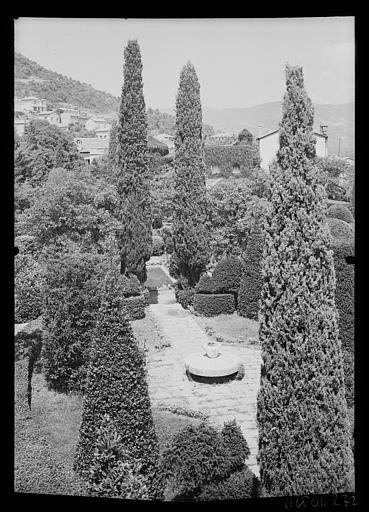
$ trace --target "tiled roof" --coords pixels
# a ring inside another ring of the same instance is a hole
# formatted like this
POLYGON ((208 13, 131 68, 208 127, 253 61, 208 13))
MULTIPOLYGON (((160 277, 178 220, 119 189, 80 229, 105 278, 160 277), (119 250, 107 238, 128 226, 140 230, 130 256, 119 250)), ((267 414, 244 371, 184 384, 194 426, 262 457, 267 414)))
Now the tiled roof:
MULTIPOLYGON (((276 129, 274 130, 256 138, 256 140, 259 140, 274 134, 280 131, 278 130, 280 129, 276 129)), ((314 131, 313 134, 317 136, 323 137, 327 139, 329 137, 326 135, 324 135, 318 132, 314 131)))

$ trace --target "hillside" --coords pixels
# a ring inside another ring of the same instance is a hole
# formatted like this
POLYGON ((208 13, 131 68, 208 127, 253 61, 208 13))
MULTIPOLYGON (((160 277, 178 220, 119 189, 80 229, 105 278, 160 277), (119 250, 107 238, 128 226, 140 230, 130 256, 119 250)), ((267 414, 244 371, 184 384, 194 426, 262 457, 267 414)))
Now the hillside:
POLYGON ((55 108, 63 104, 70 104, 89 111, 104 114, 110 116, 116 115, 119 107, 119 98, 115 97, 108 93, 94 89, 91 85, 83 83, 73 79, 49 70, 43 67, 18 53, 15 53, 14 68, 14 78, 15 96, 19 97, 32 96, 37 96, 46 100, 51 108, 55 108))
MULTIPOLYGON (((203 107, 203 121, 212 125, 215 130, 222 131, 239 133, 244 127, 253 133, 256 138, 259 134, 259 124, 261 135, 278 128, 282 113, 282 102, 270 102, 250 107, 242 108, 228 108, 220 109, 203 107)), ((341 104, 343 105, 314 104, 315 112, 315 120, 314 127, 318 132, 320 124, 327 125, 328 143, 328 148, 329 154, 338 154, 338 138, 341 137, 341 146, 340 150, 341 156, 353 157, 354 153, 354 103, 341 104)), ((163 112, 169 113, 173 112, 173 109, 162 109, 163 112)))

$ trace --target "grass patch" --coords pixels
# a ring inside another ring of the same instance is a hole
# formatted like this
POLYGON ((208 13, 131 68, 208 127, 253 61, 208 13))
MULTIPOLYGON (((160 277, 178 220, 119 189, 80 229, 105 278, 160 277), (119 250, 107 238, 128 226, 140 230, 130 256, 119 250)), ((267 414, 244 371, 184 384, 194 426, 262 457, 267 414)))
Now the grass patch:
POLYGON ((134 334, 140 348, 146 352, 151 353, 169 346, 171 345, 166 339, 159 326, 148 309, 146 307, 146 313, 145 318, 134 320, 131 323, 134 334))
POLYGON ((253 344, 252 339, 256 340, 257 345, 259 342, 259 337, 258 333, 259 329, 259 323, 256 321, 242 317, 236 313, 230 314, 223 314, 213 317, 192 316, 204 330, 213 338, 220 342, 235 343, 240 344, 251 345, 253 344))

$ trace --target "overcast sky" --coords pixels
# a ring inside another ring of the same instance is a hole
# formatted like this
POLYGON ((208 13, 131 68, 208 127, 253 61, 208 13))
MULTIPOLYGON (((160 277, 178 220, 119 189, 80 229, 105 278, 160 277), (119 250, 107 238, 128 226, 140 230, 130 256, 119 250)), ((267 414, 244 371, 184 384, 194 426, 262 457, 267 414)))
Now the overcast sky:
POLYGON ((271 101, 281 101, 284 93, 284 68, 286 63, 303 66, 306 89, 313 102, 331 104, 344 103, 354 101, 354 71, 355 57, 354 34, 354 17, 339 18, 201 19, 162 20, 158 19, 108 19, 20 18, 15 21, 15 50, 47 68, 80 81, 89 83, 96 88, 120 97, 122 81, 123 50, 129 38, 137 38, 141 48, 143 67, 144 90, 146 105, 155 108, 168 108, 174 106, 180 70, 189 59, 194 64, 201 85, 201 98, 203 106, 220 108, 229 107, 245 107, 271 101))

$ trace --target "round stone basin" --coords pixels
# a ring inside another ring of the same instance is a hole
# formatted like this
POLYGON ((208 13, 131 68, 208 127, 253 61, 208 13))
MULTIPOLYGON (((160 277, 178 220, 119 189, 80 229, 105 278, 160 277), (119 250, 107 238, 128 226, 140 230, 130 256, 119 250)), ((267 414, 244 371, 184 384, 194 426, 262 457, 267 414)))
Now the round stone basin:
POLYGON ((205 377, 220 377, 230 375, 238 372, 240 365, 240 359, 234 355, 226 353, 221 353, 217 358, 209 358, 208 356, 197 353, 194 353, 187 356, 185 360, 185 369, 192 374, 205 377))

